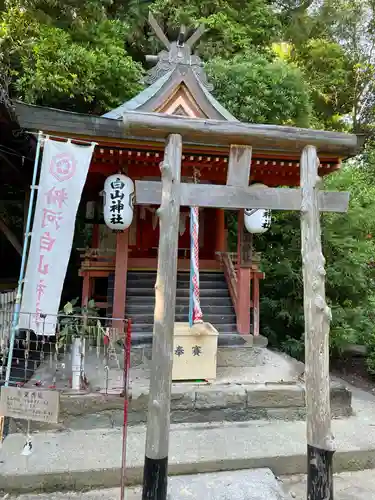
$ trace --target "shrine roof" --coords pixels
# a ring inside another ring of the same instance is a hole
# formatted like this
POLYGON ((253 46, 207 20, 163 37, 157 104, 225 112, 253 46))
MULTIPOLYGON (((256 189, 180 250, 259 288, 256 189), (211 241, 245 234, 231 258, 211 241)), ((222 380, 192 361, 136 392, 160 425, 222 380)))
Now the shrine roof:
POLYGON ((174 70, 171 70, 161 77, 155 82, 151 85, 146 88, 141 92, 133 98, 114 109, 102 115, 102 117, 106 118, 115 119, 121 119, 125 111, 132 111, 142 107, 145 104, 156 94, 169 79, 174 70))
POLYGON ((152 84, 130 100, 124 103, 118 107, 102 115, 101 117, 120 120, 126 111, 156 111, 176 95, 180 89, 185 95, 190 94, 197 108, 198 116, 202 117, 227 120, 232 121, 238 120, 219 103, 200 79, 196 77, 194 72, 180 64, 178 67, 169 71, 159 78, 152 84))
POLYGON ((204 65, 199 56, 193 52, 194 46, 205 31, 204 25, 200 26, 186 41, 185 27, 181 27, 176 41, 169 41, 154 17, 150 12, 149 22, 159 40, 164 46, 165 50, 160 51, 157 56, 148 56, 148 60, 156 65, 148 71, 145 81, 149 86, 133 98, 114 109, 104 114, 103 117, 117 120, 122 119, 124 113, 128 111, 163 112, 170 114, 178 114, 186 116, 234 121, 237 119, 217 101, 211 93, 213 86, 209 83, 204 69, 204 65))

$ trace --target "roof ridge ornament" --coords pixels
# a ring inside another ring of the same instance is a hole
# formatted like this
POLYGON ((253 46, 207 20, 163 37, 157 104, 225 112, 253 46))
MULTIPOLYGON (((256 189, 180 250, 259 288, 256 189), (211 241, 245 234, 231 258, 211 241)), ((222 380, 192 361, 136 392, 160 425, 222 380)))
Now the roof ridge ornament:
POLYGON ((178 69, 184 74, 189 67, 199 82, 209 91, 213 91, 213 86, 208 83, 207 77, 203 67, 203 62, 197 54, 192 54, 192 50, 206 30, 203 24, 198 27, 186 41, 187 29, 185 25, 181 25, 178 36, 176 41, 170 42, 150 10, 148 21, 156 36, 166 48, 157 55, 146 55, 146 61, 156 65, 149 70, 145 81, 150 85, 154 83, 169 72, 178 69))

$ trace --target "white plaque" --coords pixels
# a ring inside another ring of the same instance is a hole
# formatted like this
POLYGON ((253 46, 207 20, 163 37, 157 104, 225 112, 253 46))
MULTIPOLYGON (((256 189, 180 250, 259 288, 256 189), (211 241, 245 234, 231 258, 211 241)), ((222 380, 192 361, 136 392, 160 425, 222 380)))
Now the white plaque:
POLYGON ((48 423, 58 423, 59 409, 59 403, 60 395, 58 391, 46 390, 41 390, 37 388, 29 388, 7 387, 1 387, 0 414, 4 416, 15 418, 48 423))

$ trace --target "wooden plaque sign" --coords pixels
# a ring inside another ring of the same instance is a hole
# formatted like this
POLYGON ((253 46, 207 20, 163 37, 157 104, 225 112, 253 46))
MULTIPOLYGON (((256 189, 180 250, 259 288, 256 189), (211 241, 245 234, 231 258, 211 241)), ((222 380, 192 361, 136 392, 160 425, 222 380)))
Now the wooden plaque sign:
POLYGON ((0 413, 1 415, 14 418, 51 423, 58 423, 59 409, 59 403, 60 395, 58 391, 42 390, 35 388, 1 387, 0 413))

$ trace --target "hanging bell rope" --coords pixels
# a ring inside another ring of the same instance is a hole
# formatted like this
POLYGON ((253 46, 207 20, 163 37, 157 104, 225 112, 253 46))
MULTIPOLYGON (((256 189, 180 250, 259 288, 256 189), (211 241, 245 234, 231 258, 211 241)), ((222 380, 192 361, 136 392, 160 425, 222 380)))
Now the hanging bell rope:
MULTIPOLYGON (((200 292, 199 269, 199 207, 195 206, 190 208, 190 230, 191 240, 190 263, 190 296, 189 319, 190 327, 194 324, 203 322, 203 317, 200 304, 200 292)), ((198 183, 200 172, 194 165, 193 170, 193 179, 195 184, 198 183)))

